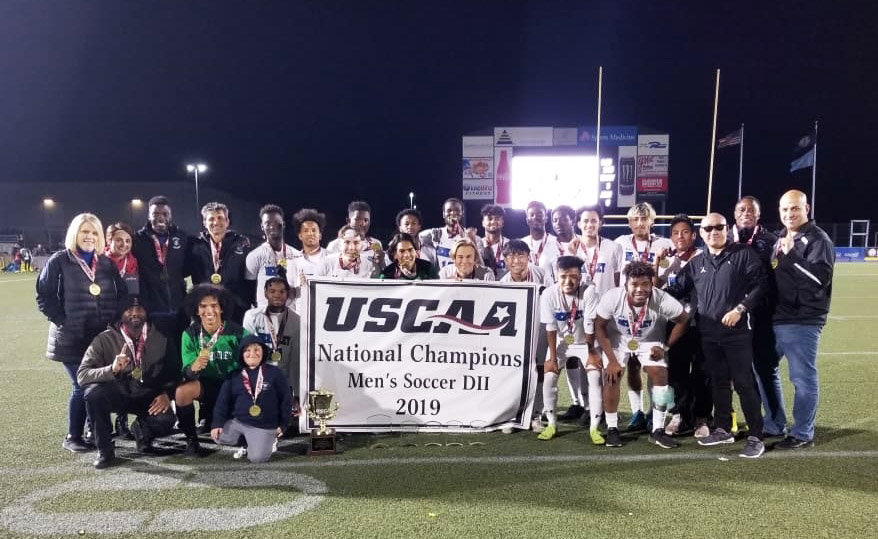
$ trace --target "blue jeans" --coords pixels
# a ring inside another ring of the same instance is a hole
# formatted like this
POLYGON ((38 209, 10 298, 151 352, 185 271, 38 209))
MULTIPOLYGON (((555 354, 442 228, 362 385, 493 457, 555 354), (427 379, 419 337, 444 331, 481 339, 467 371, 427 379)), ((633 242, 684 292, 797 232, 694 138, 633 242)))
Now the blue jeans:
POLYGON ((788 358, 790 380, 794 387, 793 416, 794 421, 789 434, 800 440, 812 441, 814 437, 816 415, 819 395, 817 365, 817 353, 822 326, 810 325, 776 324, 774 327, 778 356, 788 358))
POLYGON ((87 417, 86 408, 84 397, 84 392, 78 383, 76 374, 79 367, 79 363, 62 363, 63 366, 72 383, 72 389, 68 404, 68 422, 67 433, 73 438, 82 438, 87 417))

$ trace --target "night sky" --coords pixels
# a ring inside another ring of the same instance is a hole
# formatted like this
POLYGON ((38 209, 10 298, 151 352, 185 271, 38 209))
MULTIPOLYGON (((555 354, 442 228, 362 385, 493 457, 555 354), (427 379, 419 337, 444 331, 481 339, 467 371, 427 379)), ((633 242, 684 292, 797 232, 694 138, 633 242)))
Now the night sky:
MULTIPOLYGON (((746 123, 744 191, 762 198, 769 218, 775 218, 777 197, 791 186, 810 191, 810 170, 789 174, 792 147, 819 119, 817 220, 878 219, 869 160, 878 117, 875 19, 865 2, 737 2, 688 10, 668 7, 678 2, 396 2, 287 1, 283 2, 0 0, 0 181, 187 181, 183 164, 198 157, 212 168, 201 180, 255 202, 278 202, 290 211, 309 205, 340 216, 349 200, 361 197, 373 203, 374 219, 389 221, 413 190, 427 225, 438 225, 442 198, 460 195, 461 136, 500 126, 575 126, 595 123, 597 66, 604 65, 604 125, 638 125, 671 133, 670 211, 702 212, 705 204, 715 68, 722 69, 718 133, 720 137, 746 123)), ((737 190, 737 147, 718 151, 713 208, 730 212, 737 190)))

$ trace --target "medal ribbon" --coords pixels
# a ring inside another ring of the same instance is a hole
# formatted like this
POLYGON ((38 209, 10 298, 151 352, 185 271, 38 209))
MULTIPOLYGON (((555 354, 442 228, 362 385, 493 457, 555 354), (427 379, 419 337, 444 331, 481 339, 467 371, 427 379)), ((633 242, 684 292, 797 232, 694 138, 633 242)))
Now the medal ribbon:
POLYGON ((457 236, 462 236, 462 229, 460 224, 458 220, 453 227, 446 227, 446 233, 449 239, 452 239, 457 236))
POLYGON ((397 268, 395 272, 395 279, 399 279, 404 276, 405 277, 410 278, 416 275, 416 265, 414 270, 409 270, 402 266, 401 264, 397 263, 397 268))
POLYGON ((648 262, 652 241, 652 236, 650 235, 647 241, 647 244, 645 249, 642 253, 638 250, 637 245, 637 241, 636 237, 632 236, 632 243, 635 252, 639 254, 642 261, 648 262))
POLYGON ((687 262, 693 255, 697 250, 693 247, 688 250, 682 253, 675 253, 673 256, 685 262, 687 262))
POLYGON ((91 282, 94 283, 96 278, 96 272, 98 261, 98 255, 96 251, 93 256, 91 267, 88 266, 83 259, 79 257, 75 252, 74 255, 81 268, 91 282))
POLYGON ((266 307, 264 314, 267 323, 272 344, 272 351, 277 350, 278 346, 278 340, 281 333, 282 333, 285 326, 287 315, 286 310, 281 320, 279 327, 277 331, 275 331, 273 324, 272 318, 268 311, 268 307, 266 307))
POLYGON ((567 307, 566 296, 559 287, 559 294, 562 306, 568 315, 567 322, 568 331, 573 335, 575 332, 575 320, 578 313, 578 308, 576 299, 578 298, 578 292, 574 299, 570 308, 567 307))
POLYGON ((222 323, 217 330, 211 337, 209 341, 205 342, 203 328, 201 330, 199 337, 199 341, 201 344, 202 349, 206 348, 211 349, 216 343, 218 339, 224 328, 224 323, 222 323))
POLYGON ((255 405, 259 395, 262 391, 264 382, 262 365, 260 365, 257 377, 255 392, 252 388, 250 382, 249 377, 246 371, 248 369, 242 369, 241 374, 242 374, 243 384, 245 389, 255 405))
MULTIPOLYGON (((592 260, 587 266, 587 270, 592 281, 593 281, 596 270, 598 259, 601 242, 601 238, 598 236, 598 241, 596 247, 595 245, 594 254, 592 260)), ((587 248, 584 249, 587 256, 587 248)))
POLYGON ((531 254, 532 258, 532 262, 537 266, 542 253, 546 243, 547 239, 548 238, 544 237, 540 244, 539 248, 536 252, 531 254))
MULTIPOLYGON (((759 232, 760 226, 757 224, 754 228, 752 234, 747 242, 745 242, 745 245, 751 245, 757 233, 759 232)), ((733 238, 736 243, 740 243, 740 238, 737 225, 732 226, 733 238)))
MULTIPOLYGON (((271 249, 273 254, 275 268, 276 267, 278 266, 278 261, 279 259, 278 254, 273 248, 271 249)), ((281 257, 279 258, 283 258, 285 261, 286 259, 286 244, 284 243, 282 247, 281 253, 281 257)))
MULTIPOLYGON (((629 314, 628 318, 629 322, 629 332, 633 340, 636 336, 639 331, 645 318, 647 310, 649 299, 641 309, 636 321, 629 314)), ((631 306, 629 301, 629 306, 632 307, 631 311, 633 314, 633 306, 631 306)))
POLYGON ((135 348, 135 346, 132 338, 128 333, 123 324, 121 327, 121 332, 126 345, 132 353, 135 367, 140 366, 148 334, 147 324, 145 323, 142 328, 140 338, 135 348))
POLYGON ((212 237, 208 236, 209 241, 211 246, 211 251, 213 264, 215 273, 219 273, 219 271, 221 264, 221 260, 220 256, 222 245, 222 241, 218 244, 213 241, 212 237))
POLYGON ((354 259, 351 263, 345 264, 343 260, 343 256, 339 256, 339 264, 340 268, 346 270, 351 271, 355 274, 359 274, 360 266, 360 259, 358 258, 354 259))
POLYGON ((167 240, 163 246, 154 233, 151 237, 153 241, 156 254, 160 266, 164 266, 166 258, 168 248, 168 244, 167 240))

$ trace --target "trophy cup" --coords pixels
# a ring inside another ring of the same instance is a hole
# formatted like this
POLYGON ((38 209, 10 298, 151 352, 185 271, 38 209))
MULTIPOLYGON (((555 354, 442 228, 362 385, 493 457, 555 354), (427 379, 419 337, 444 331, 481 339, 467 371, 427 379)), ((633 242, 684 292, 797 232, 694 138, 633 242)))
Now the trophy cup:
POLYGON ((318 422, 319 428, 311 429, 309 451, 310 455, 336 454, 337 450, 337 443, 335 431, 331 428, 327 428, 326 423, 334 417, 339 407, 338 402, 332 404, 333 392, 323 389, 309 392, 308 401, 308 417, 318 422))

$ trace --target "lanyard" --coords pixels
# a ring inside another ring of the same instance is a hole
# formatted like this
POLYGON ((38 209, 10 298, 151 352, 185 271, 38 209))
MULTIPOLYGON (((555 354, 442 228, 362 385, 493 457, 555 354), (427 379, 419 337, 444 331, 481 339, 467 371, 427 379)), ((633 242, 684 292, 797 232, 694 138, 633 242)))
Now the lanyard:
POLYGON ((74 257, 75 257, 80 267, 86 275, 89 280, 94 283, 96 276, 96 272, 98 261, 98 254, 95 252, 93 255, 91 266, 87 265, 83 259, 78 256, 78 254, 74 253, 74 257))
POLYGON ((630 314, 633 314, 633 307, 628 303, 629 307, 632 307, 628 316, 629 324, 629 332, 632 338, 635 338, 637 333, 639 332, 646 315, 649 301, 647 298, 647 302, 643 306, 636 320, 631 317, 630 314))
POLYGON ((128 335, 127 331, 124 326, 121 326, 121 332, 124 340, 127 346, 132 352, 135 366, 139 366, 142 362, 143 353, 144 351, 148 332, 146 324, 142 327, 140 338, 135 348, 135 346, 132 337, 128 335))
POLYGON ((211 247, 211 251, 213 264, 215 273, 219 273, 220 267, 222 262, 220 257, 222 246, 222 242, 217 244, 213 240, 209 235, 208 239, 210 243, 211 247))

